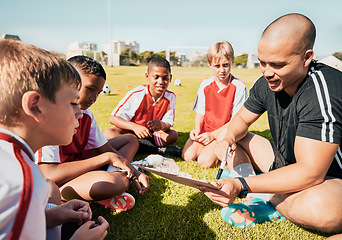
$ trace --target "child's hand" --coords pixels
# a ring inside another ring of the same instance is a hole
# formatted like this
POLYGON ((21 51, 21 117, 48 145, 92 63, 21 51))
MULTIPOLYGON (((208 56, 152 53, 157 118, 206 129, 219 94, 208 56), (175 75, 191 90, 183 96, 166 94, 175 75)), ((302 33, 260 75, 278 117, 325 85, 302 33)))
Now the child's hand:
POLYGON ((140 172, 137 173, 138 176, 135 176, 135 178, 133 178, 134 183, 137 189, 137 192, 141 194, 143 194, 148 190, 149 186, 149 177, 146 175, 140 172))
POLYGON ((98 225, 93 221, 89 221, 83 224, 73 235, 70 239, 71 240, 101 240, 105 238, 107 234, 107 229, 109 225, 108 223, 103 217, 99 216, 97 220, 101 223, 98 225))
POLYGON ((150 130, 154 131, 158 131, 163 129, 162 126, 162 122, 158 119, 154 120, 152 120, 148 122, 147 123, 150 130))
POLYGON ((141 139, 145 138, 150 137, 152 136, 149 129, 143 126, 137 124, 135 125, 133 130, 136 136, 141 139))
POLYGON ((204 133, 203 133, 197 136, 196 141, 197 141, 205 145, 207 145, 211 143, 211 142, 215 140, 215 138, 211 133, 207 132, 206 132, 204 133))
POLYGON ((192 129, 194 130, 191 130, 189 136, 191 140, 196 141, 196 139, 200 131, 201 130, 196 129, 192 129))
POLYGON ((70 221, 78 223, 80 225, 84 222, 86 222, 90 220, 92 216, 92 212, 91 210, 88 202, 76 199, 73 199, 60 206, 59 207, 59 211, 63 213, 64 218, 64 222, 70 222, 70 221))

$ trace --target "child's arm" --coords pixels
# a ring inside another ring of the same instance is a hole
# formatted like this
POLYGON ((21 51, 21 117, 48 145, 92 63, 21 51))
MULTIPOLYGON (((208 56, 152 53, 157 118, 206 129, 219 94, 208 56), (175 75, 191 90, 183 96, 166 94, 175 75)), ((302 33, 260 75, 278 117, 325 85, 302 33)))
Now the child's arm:
POLYGON ((111 115, 109 119, 109 122, 119 128, 133 131, 138 138, 144 138, 153 136, 151 134, 151 133, 148 128, 145 127, 130 121, 128 121, 120 117, 111 115))
POLYGON ((149 186, 149 177, 135 169, 131 163, 126 159, 115 149, 108 143, 97 149, 100 153, 109 152, 113 152, 117 154, 118 161, 124 162, 120 164, 114 163, 114 166, 119 167, 124 163, 126 165, 132 170, 132 174, 135 176, 129 175, 128 176, 129 178, 133 177, 133 181, 137 188, 137 192, 141 194, 143 194, 148 190, 149 186))
POLYGON ((60 187, 65 183, 83 174, 99 168, 107 164, 112 164, 114 160, 112 160, 117 158, 117 154, 113 152, 107 152, 97 156, 83 160, 77 161, 68 162, 60 163, 40 163, 39 166, 44 176, 48 178, 54 182, 60 187))
POLYGON ((198 134, 200 133, 203 123, 204 117, 204 115, 197 113, 195 119, 195 129, 191 130, 189 136, 191 140, 196 141, 197 141, 198 134))

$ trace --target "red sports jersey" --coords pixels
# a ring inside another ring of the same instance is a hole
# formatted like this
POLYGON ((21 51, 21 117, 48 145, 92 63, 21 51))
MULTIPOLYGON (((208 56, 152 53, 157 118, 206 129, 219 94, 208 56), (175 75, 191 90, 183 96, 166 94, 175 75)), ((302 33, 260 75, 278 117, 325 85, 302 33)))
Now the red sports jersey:
POLYGON ((196 100, 193 109, 199 114, 204 115, 204 119, 201 131, 201 133, 206 132, 211 132, 221 127, 225 124, 231 120, 231 119, 242 106, 247 97, 247 90, 244 84, 240 80, 236 78, 232 75, 230 75, 228 86, 224 88, 220 89, 216 81, 214 76, 207 79, 203 80, 198 90, 196 100))
POLYGON ((151 95, 148 89, 148 85, 142 85, 135 88, 128 92, 113 111, 111 115, 115 116, 119 116, 125 120, 133 122, 143 126, 148 127, 147 123, 148 121, 158 119, 173 126, 174 124, 175 111, 176 97, 174 93, 168 90, 165 91, 160 98, 155 101, 151 95))
POLYGON ((87 150, 98 148, 104 145, 107 141, 103 135, 99 128, 92 112, 88 109, 86 110, 82 110, 83 116, 79 121, 79 126, 76 133, 73 137, 72 141, 69 145, 65 146, 46 146, 37 151, 36 156, 36 161, 40 162, 53 163, 61 163, 71 161, 75 161, 88 158, 94 156, 87 150))

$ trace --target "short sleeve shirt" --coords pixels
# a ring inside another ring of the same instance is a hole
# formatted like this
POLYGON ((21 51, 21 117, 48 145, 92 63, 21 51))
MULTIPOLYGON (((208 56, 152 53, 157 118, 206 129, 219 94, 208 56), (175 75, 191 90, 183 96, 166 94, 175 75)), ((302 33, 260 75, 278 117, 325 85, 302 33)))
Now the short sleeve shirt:
POLYGON ((111 115, 120 117, 127 121, 130 121, 143 126, 148 127, 147 123, 148 121, 158 119, 173 126, 174 124, 175 113, 176 97, 174 93, 168 90, 166 90, 156 101, 152 96, 149 91, 148 85, 141 85, 128 92, 122 100, 118 104, 116 108, 112 111, 111 115))
MULTIPOLYGON (((307 76, 299 86, 296 92, 292 98, 287 95, 285 91, 278 92, 274 92, 269 89, 267 81, 263 76, 259 78, 251 88, 249 97, 243 105, 250 111, 257 114, 261 114, 267 111, 271 134, 278 152, 283 155, 288 164, 295 163, 294 146, 295 137, 299 136, 316 140, 340 144, 342 136, 342 72, 321 63, 312 62, 310 66, 310 70, 307 76)), ((339 147, 327 175, 342 178, 342 156, 340 148, 339 147)))
POLYGON ((18 234, 20 239, 45 240, 46 234, 45 206, 48 200, 49 192, 49 187, 39 168, 34 162, 34 156, 30 147, 18 136, 4 129, 0 129, 0 217, 0 239, 9 239, 10 234, 18 234))
POLYGON ((211 132, 221 127, 229 121, 239 110, 242 106, 247 97, 247 90, 243 82, 236 78, 230 74, 228 86, 224 88, 220 89, 215 79, 215 75, 209 78, 202 81, 198 90, 196 99, 193 108, 194 111, 199 114, 204 115, 204 119, 201 132, 211 132))

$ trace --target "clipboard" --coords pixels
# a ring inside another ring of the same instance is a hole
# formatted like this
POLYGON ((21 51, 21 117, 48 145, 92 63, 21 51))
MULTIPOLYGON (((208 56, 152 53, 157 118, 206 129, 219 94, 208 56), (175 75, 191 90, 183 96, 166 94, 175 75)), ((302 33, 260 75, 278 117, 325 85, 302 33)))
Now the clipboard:
POLYGON ((208 182, 191 178, 180 176, 173 174, 162 172, 152 168, 140 166, 141 165, 135 165, 145 170, 153 173, 162 177, 173 181, 178 183, 192 187, 197 188, 197 186, 202 186, 211 188, 216 189, 220 189, 208 182))

